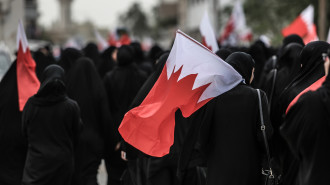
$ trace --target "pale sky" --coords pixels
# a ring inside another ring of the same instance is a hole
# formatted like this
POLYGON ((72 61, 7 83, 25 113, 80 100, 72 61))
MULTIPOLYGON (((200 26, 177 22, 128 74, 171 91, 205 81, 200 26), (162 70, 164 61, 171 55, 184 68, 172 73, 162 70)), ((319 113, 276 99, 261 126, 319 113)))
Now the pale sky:
MULTIPOLYGON (((133 2, 139 2, 145 12, 151 13, 151 8, 155 6, 158 2, 158 0, 73 0, 72 7, 72 20, 79 22, 83 22, 87 20, 91 21, 98 26, 109 28, 113 29, 117 24, 117 17, 128 9, 133 2)), ((54 22, 58 20, 59 14, 59 9, 58 0, 37 0, 38 4, 38 10, 40 14, 39 23, 48 27, 54 22)))

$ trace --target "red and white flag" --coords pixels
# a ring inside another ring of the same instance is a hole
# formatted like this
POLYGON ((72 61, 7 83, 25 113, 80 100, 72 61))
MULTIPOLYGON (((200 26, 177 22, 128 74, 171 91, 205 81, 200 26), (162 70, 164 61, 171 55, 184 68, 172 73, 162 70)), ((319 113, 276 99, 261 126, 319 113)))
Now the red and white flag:
POLYGON ((26 36, 22 22, 20 21, 18 26, 17 35, 17 46, 18 50, 17 57, 17 83, 19 103, 19 110, 22 111, 28 99, 37 92, 40 86, 40 83, 37 77, 35 72, 36 64, 34 60, 31 55, 26 36))
POLYGON ((174 141, 175 115, 176 110, 180 109, 184 117, 188 117, 197 110, 213 98, 233 88, 242 81, 241 75, 230 66, 211 51, 204 46, 182 32, 177 30, 175 41, 163 70, 158 79, 146 97, 140 105, 126 113, 121 124, 118 129, 124 140, 136 148, 145 153, 152 156, 161 157, 169 153, 169 150, 174 141))
POLYGON ((252 39, 252 34, 251 30, 246 24, 245 13, 244 15, 243 7, 240 1, 236 1, 231 15, 218 41, 222 44, 236 45, 238 41, 251 41, 252 39))
POLYGON ((95 29, 94 32, 95 36, 97 40, 98 46, 99 51, 102 51, 106 49, 106 47, 107 49, 109 45, 107 41, 103 38, 99 32, 95 29))
POLYGON ((303 38, 305 44, 306 44, 312 41, 318 40, 317 32, 316 31, 316 27, 314 23, 314 7, 311 5, 310 5, 305 9, 304 9, 296 19, 289 25, 283 29, 282 30, 282 35, 285 37, 291 34, 296 34, 303 38))
POLYGON ((205 13, 200 24, 200 30, 202 37, 202 44, 214 52, 218 51, 219 49, 216 38, 214 31, 208 16, 207 12, 205 12, 205 13))

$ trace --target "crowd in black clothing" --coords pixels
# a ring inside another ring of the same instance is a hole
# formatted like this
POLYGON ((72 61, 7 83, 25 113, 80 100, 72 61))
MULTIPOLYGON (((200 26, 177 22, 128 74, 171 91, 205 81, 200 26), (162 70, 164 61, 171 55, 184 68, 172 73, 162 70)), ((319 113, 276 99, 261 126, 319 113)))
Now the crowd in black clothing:
POLYGON ((108 176, 107 185, 125 184, 130 185, 221 185, 225 184, 236 185, 263 184, 263 176, 261 172, 266 160, 266 153, 263 145, 264 139, 260 130, 261 114, 264 119, 270 149, 272 170, 280 185, 322 185, 329 184, 326 177, 330 172, 330 90, 329 59, 330 44, 322 41, 314 41, 306 45, 298 35, 291 35, 283 39, 283 44, 278 48, 267 47, 261 40, 257 40, 248 48, 222 47, 216 54, 235 69, 245 79, 231 90, 213 99, 188 118, 184 118, 179 109, 175 115, 176 121, 174 143, 168 154, 160 158, 150 156, 141 152, 124 141, 118 132, 118 128, 126 112, 140 105, 157 80, 167 60, 169 54, 156 45, 146 54, 142 49, 140 43, 136 42, 118 47, 111 46, 100 53, 95 43, 88 43, 84 49, 80 50, 69 48, 63 50, 59 61, 55 60, 49 48, 42 48, 32 54, 36 63, 36 74, 41 83, 38 92, 29 99, 22 113, 18 108, 16 61, 12 65, 0 83, 0 184, 7 185, 53 185, 96 185, 98 169, 102 159, 104 159, 108 176), (261 89, 261 100, 262 110, 260 110, 256 88, 261 89))

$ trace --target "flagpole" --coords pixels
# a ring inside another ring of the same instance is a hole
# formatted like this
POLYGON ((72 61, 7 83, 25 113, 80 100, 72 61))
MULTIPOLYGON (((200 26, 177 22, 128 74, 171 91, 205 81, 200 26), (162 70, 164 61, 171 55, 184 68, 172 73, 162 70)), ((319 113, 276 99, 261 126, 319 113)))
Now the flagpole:
POLYGON ((318 34, 320 38, 320 40, 323 40, 323 42, 326 38, 326 17, 327 11, 326 6, 327 8, 326 4, 326 0, 319 0, 319 9, 318 22, 319 34, 318 34))

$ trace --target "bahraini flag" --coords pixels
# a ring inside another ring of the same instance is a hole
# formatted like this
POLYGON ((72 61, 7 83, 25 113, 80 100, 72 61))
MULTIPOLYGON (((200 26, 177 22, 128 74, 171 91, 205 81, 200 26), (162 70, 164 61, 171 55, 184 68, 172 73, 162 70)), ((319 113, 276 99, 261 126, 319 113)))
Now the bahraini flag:
POLYGON ((18 50, 17 57, 17 83, 19 103, 19 110, 22 111, 28 99, 38 91, 40 84, 35 72, 36 66, 36 64, 34 60, 31 55, 23 25, 21 21, 20 21, 18 26, 17 35, 17 46, 18 50))
POLYGON ((211 51, 204 46, 180 31, 177 31, 175 41, 162 72, 154 85, 146 97, 140 105, 126 113, 119 128, 119 131, 125 141, 141 151, 152 156, 161 157, 169 153, 169 150, 174 141, 175 116, 175 112, 180 109, 184 117, 188 117, 213 98, 233 88, 243 80, 240 74, 211 51))

